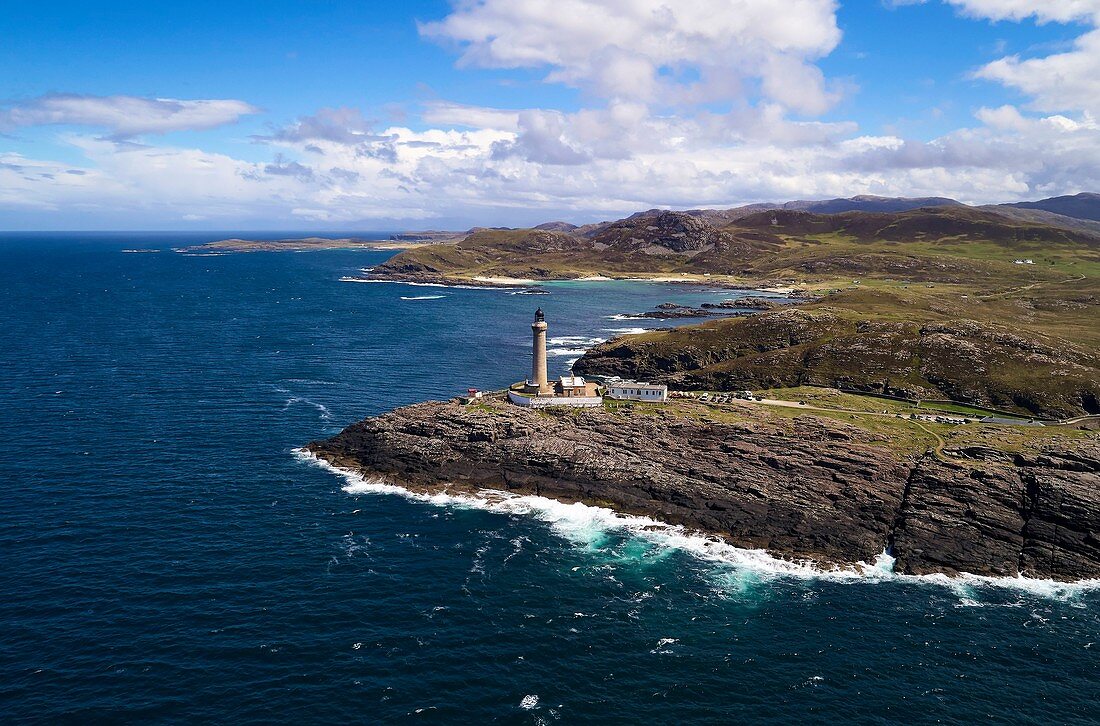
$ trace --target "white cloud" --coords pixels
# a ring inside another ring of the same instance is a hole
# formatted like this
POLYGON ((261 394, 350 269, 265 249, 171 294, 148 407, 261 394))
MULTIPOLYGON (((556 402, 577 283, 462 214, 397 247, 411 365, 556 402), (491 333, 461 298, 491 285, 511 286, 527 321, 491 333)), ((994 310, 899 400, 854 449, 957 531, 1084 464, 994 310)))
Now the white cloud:
MULTIPOLYGON (((1035 59, 1002 58, 977 73, 1030 95, 1033 103, 979 109, 972 125, 927 141, 863 133, 854 122, 814 120, 837 100, 815 62, 840 40, 832 0, 796 0, 778 14, 772 1, 565 0, 555 5, 529 0, 472 0, 458 4, 447 19, 421 27, 426 36, 459 46, 462 65, 540 69, 547 81, 579 87, 590 106, 569 111, 546 108, 501 109, 437 100, 424 103, 418 121, 379 128, 355 108, 324 108, 253 139, 272 154, 259 163, 189 148, 126 141, 131 136, 227 123, 256 110, 240 101, 179 101, 117 97, 48 96, 0 111, 0 122, 9 126, 48 123, 79 124, 107 128, 113 138, 71 133, 61 138, 85 157, 77 166, 0 152, 0 209, 65 210, 94 216, 110 213, 227 227, 293 226, 302 220, 333 226, 379 221, 414 226, 439 218, 486 224, 534 223, 559 216, 582 221, 653 207, 732 206, 743 202, 865 194, 952 196, 968 202, 1002 201, 1100 188, 1100 127, 1098 123, 1094 31, 1084 33, 1072 50, 1035 59)), ((990 20, 1091 21, 1095 1, 1054 0, 1044 5, 1013 0, 956 0, 963 13, 990 20)))
POLYGON ((380 140, 371 130, 372 125, 358 109, 344 108, 322 108, 313 115, 300 117, 293 123, 286 127, 277 130, 269 136, 257 136, 257 140, 281 141, 292 142, 321 140, 347 144, 355 144, 380 140))
POLYGON ((781 119, 781 111, 753 110, 746 116, 702 115, 695 119, 651 116, 636 105, 573 113, 523 112, 516 131, 493 129, 412 129, 399 125, 380 130, 393 154, 363 154, 363 146, 327 139, 270 142, 281 151, 265 164, 192 149, 120 143, 80 134, 64 138, 87 158, 79 167, 0 153, 0 208, 77 210, 93 216, 112 209, 121 214, 182 221, 199 217, 206 226, 294 226, 295 219, 336 226, 383 220, 405 226, 433 225, 432 217, 488 224, 532 223, 562 216, 579 221, 611 217, 648 207, 732 206, 744 202, 868 194, 899 195, 946 195, 972 202, 1003 201, 1100 187, 1100 124, 1059 114, 1033 119, 1011 106, 979 110, 977 124, 924 143, 891 136, 854 136, 851 125, 795 124, 781 119))
POLYGON ((442 101, 427 102, 421 117, 425 123, 446 126, 454 125, 477 128, 487 128, 508 131, 519 130, 519 111, 480 107, 442 101))
POLYGON ((946 0, 967 16, 995 21, 1023 21, 1031 19, 1038 23, 1086 23, 1094 28, 1075 39, 1072 50, 1043 57, 1023 58, 1019 55, 1009 55, 984 65, 973 73, 974 77, 1000 83, 1030 97, 1032 107, 1040 111, 1081 111, 1095 114, 1100 113, 1100 29, 1100 0, 946 0))
POLYGON ((1100 14, 1100 2, 1094 0, 945 0, 952 5, 957 7, 965 14, 982 19, 1019 21, 1032 18, 1041 23, 1051 22, 1064 23, 1094 19, 1100 14))
POLYGON ((813 62, 833 51, 842 36, 836 24, 834 0, 788 0, 780 10, 772 0, 638 0, 634 1, 564 0, 551 4, 538 0, 476 0, 462 3, 444 20, 420 25, 423 36, 460 46, 460 65, 496 68, 532 68, 548 70, 546 80, 580 87, 602 98, 657 103, 676 98, 681 102, 744 101, 747 88, 735 79, 760 80, 764 96, 799 112, 818 113, 833 100, 813 62), (789 92, 783 81, 795 73, 799 91, 789 92))
POLYGON ((1023 60, 1018 56, 1008 56, 989 63, 975 72, 976 77, 999 82, 1032 97, 1032 107, 1042 111, 1078 110, 1100 115, 1100 30, 1093 30, 1076 39, 1073 50, 1044 57, 1023 60))
POLYGON ((146 98, 122 95, 108 96, 96 96, 73 94, 48 94, 0 109, 0 129, 44 125, 77 125, 104 128, 119 138, 145 134, 161 134, 174 131, 209 129, 235 122, 243 115, 258 113, 259 109, 243 101, 227 99, 184 100, 164 98, 146 98))

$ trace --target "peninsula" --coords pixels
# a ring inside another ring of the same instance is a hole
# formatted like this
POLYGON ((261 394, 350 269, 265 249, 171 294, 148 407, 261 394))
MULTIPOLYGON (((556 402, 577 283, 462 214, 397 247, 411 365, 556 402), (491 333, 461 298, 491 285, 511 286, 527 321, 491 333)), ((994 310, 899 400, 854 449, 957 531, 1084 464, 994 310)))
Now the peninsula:
POLYGON ((1067 427, 954 426, 931 423, 917 426, 907 418, 869 418, 748 403, 714 404, 679 398, 663 404, 606 401, 598 408, 523 408, 490 396, 471 404, 429 401, 355 423, 334 437, 308 445, 313 454, 339 468, 422 492, 499 490, 604 506, 712 534, 740 547, 764 549, 777 557, 813 561, 818 567, 858 567, 888 550, 897 559, 896 571, 909 574, 963 573, 1076 580, 1100 576, 1100 441, 1094 433, 1067 427), (937 438, 946 435, 947 444, 937 450, 937 438))
MULTIPOLYGON (((794 304, 762 304, 732 317, 614 340, 591 349, 550 392, 544 373, 507 392, 411 406, 360 422, 307 449, 334 466, 421 491, 496 489, 596 504, 705 532, 732 543, 827 567, 860 567, 885 551, 895 556, 897 572, 1041 577, 1067 581, 1100 578, 1100 284, 1100 238, 1087 219, 1064 223, 954 204, 912 209, 825 213, 785 208, 701 213, 652 211, 584 229, 545 224, 543 229, 475 231, 459 242, 404 251, 373 270, 378 279, 447 282, 497 278, 668 277, 747 287, 782 285, 795 291, 794 304), (659 402, 592 397, 591 383, 625 379, 667 390, 659 402), (560 396, 560 404, 523 406, 520 395, 560 396)), ((1057 216, 1039 207, 1022 213, 1057 216)))

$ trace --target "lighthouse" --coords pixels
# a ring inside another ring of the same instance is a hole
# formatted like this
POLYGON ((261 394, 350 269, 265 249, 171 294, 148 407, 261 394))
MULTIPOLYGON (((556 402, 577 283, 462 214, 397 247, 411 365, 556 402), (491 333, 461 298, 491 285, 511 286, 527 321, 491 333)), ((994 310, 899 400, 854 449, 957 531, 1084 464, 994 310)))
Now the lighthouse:
POLYGON ((536 391, 538 395, 552 395, 554 392, 549 383, 547 372, 546 341, 547 325, 543 311, 539 308, 535 311, 535 316, 532 326, 532 373, 528 382, 531 390, 536 391))
POLYGON ((546 342, 547 325, 543 311, 539 307, 536 311, 532 326, 532 357, 530 378, 512 385, 507 392, 508 400, 514 404, 525 407, 541 408, 547 406, 597 407, 602 405, 602 397, 596 384, 587 382, 581 376, 565 375, 552 383, 548 380, 546 342))

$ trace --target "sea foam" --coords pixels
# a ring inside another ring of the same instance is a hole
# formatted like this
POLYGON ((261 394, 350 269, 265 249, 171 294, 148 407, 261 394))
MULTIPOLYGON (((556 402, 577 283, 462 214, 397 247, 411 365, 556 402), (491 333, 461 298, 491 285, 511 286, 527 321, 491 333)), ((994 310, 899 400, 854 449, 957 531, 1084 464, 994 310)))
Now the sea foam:
POLYGON ((605 328, 604 331, 616 335, 638 335, 653 331, 652 329, 641 327, 629 327, 625 328, 605 328))
POLYGON ((322 420, 329 421, 333 418, 330 410, 323 404, 316 402, 304 397, 295 396, 286 400, 285 404, 282 410, 285 412, 292 406, 296 404, 305 404, 312 407, 317 410, 322 420))
POLYGON ((1049 599, 1068 600, 1100 588, 1100 578, 1069 583, 1028 577, 995 577, 967 574, 951 577, 941 574, 913 576, 893 572, 895 559, 884 551, 870 563, 861 562, 849 567, 826 567, 809 560, 788 560, 777 558, 763 550, 738 547, 716 537, 642 516, 621 514, 607 508, 579 503, 565 503, 545 497, 485 489, 476 494, 445 492, 423 493, 335 466, 304 449, 294 449, 294 455, 301 460, 344 478, 343 491, 349 494, 386 494, 443 507, 476 509, 511 515, 526 515, 547 523, 552 531, 582 549, 596 550, 612 532, 624 533, 657 547, 686 553, 701 561, 738 571, 749 571, 761 581, 777 579, 822 580, 844 583, 865 583, 904 582, 937 586, 949 590, 965 602, 974 600, 982 588, 1010 589, 1049 599))

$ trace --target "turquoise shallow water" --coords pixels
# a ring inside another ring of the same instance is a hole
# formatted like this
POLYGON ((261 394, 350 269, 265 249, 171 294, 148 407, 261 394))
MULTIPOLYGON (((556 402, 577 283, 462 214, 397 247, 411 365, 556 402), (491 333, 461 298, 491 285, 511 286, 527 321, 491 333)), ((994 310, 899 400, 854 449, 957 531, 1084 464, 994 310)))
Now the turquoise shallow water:
POLYGON ((713 290, 641 283, 574 283, 549 286, 549 296, 339 282, 388 254, 352 252, 206 257, 120 253, 124 247, 168 247, 195 240, 181 236, 0 236, 0 358, 3 374, 0 456, 5 496, 0 513, 0 711, 8 722, 106 721, 369 722, 404 720, 525 723, 791 721, 1094 723, 1100 718, 1100 596, 1093 590, 939 582, 889 577, 839 578, 784 574, 764 562, 698 557, 687 542, 631 530, 601 512, 527 502, 489 510, 374 492, 294 456, 293 448, 366 415, 427 398, 446 398, 469 387, 498 387, 525 375, 530 312, 541 304, 551 324, 551 364, 561 371, 589 342, 647 322, 611 319, 667 301, 695 304, 728 296, 713 290))

